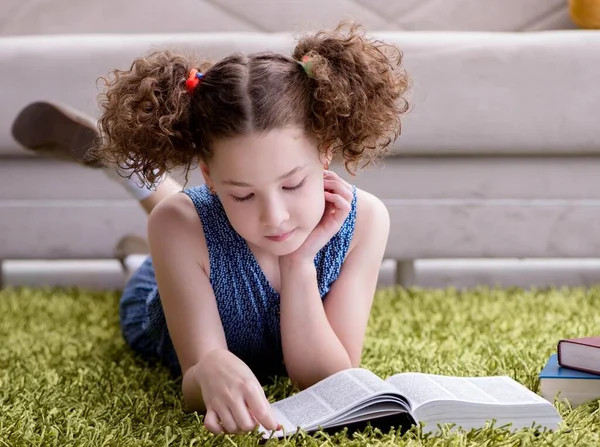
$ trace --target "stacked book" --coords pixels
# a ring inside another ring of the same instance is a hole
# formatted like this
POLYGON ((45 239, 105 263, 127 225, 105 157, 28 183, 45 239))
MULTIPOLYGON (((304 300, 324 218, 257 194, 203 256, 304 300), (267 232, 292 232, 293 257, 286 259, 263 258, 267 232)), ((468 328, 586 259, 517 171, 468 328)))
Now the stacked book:
POLYGON ((578 406, 600 398, 600 337, 586 337, 560 340, 557 347, 557 354, 553 354, 539 375, 542 396, 552 402, 556 399, 568 401, 572 407, 578 406))

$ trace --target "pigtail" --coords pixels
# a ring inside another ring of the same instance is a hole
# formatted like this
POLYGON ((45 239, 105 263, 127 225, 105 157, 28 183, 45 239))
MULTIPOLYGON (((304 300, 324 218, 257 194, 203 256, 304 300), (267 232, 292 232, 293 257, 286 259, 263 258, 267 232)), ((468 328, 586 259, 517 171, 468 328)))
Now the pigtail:
POLYGON ((148 184, 154 184, 157 179, 172 168, 182 166, 189 168, 196 159, 198 154, 194 147, 194 139, 190 128, 191 106, 195 92, 186 88, 186 81, 191 70, 209 68, 199 66, 185 57, 168 51, 151 53, 146 57, 136 59, 128 70, 113 70, 111 79, 103 78, 106 88, 99 101, 102 112, 99 124, 102 137, 95 151, 96 158, 115 164, 129 172, 138 174, 141 179, 148 184))
POLYGON ((400 134, 401 116, 409 110, 408 102, 403 96, 409 87, 409 79, 401 67, 402 53, 396 46, 366 38, 360 26, 354 24, 344 33, 345 21, 333 31, 325 31, 300 39, 292 55, 308 79, 307 88, 311 89, 310 116, 312 131, 316 136, 322 149, 329 148, 335 156, 341 156, 349 172, 353 173, 353 167, 362 160, 366 165, 389 150, 400 134))

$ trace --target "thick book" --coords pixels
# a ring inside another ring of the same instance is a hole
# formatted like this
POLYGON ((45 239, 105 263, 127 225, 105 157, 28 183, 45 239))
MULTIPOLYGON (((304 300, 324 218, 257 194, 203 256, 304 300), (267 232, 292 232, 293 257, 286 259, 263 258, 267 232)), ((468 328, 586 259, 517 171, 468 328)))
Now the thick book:
POLYGON ((600 399, 600 375, 593 374, 568 368, 561 367, 558 362, 557 354, 552 354, 547 363, 539 374, 541 394, 544 398, 551 402, 555 400, 567 400, 573 408, 596 399, 600 399))
POLYGON ((441 424, 454 424, 452 428, 467 430, 484 428, 493 422, 495 427, 506 426, 515 430, 528 427, 551 430, 557 429, 561 422, 561 417, 553 405, 543 398, 507 376, 477 377, 454 377, 421 373, 398 373, 384 380, 367 369, 357 368, 339 372, 296 394, 271 404, 275 416, 283 429, 273 432, 261 428, 264 437, 282 437, 300 430, 310 433, 319 430, 330 431, 363 423, 376 427, 385 419, 385 427, 407 430, 413 425, 422 423, 424 432, 436 432, 441 424))
POLYGON ((558 353, 559 366, 578 370, 594 374, 600 374, 600 337, 584 337, 580 338, 564 339, 559 341, 557 349, 558 353))

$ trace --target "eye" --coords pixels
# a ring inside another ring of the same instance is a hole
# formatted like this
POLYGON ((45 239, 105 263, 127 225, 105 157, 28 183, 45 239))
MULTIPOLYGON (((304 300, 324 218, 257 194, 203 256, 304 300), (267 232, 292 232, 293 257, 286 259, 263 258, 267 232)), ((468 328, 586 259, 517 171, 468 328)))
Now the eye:
POLYGON ((291 191, 299 189, 304 183, 306 179, 303 179, 301 182, 294 186, 290 187, 283 187, 284 190, 291 191))
POLYGON ((235 201, 239 202, 243 202, 248 200, 252 198, 253 197, 253 193, 252 193, 248 195, 243 197, 231 196, 235 201))

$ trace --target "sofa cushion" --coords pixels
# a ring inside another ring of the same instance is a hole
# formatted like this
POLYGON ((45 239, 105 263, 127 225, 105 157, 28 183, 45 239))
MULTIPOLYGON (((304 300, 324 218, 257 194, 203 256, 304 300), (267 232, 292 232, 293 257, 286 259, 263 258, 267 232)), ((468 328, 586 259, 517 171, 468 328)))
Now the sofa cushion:
MULTIPOLYGON (((402 154, 550 154, 600 153, 600 94, 597 89, 600 76, 600 31, 562 31, 532 33, 436 32, 382 32, 372 34, 401 46, 404 53, 405 66, 413 79, 411 98, 413 109, 405 120, 402 133, 393 151, 402 154)), ((294 44, 293 35, 285 33, 200 33, 159 35, 73 35, 6 37, 0 39, 0 155, 26 155, 10 135, 10 124, 20 109, 31 101, 46 100, 63 102, 93 115, 98 116, 97 97, 102 85, 97 80, 114 68, 127 69, 134 58, 158 48, 182 49, 216 60, 235 51, 249 52, 269 50, 291 53, 294 44)))
POLYGON ((570 18, 568 1, 562 0, 487 0, 478 2, 471 0, 326 0, 168 0, 112 0, 92 1, 2 0, 0 4, 0 35, 108 33, 165 33, 233 31, 285 32, 309 26, 316 28, 335 26, 342 17, 355 17, 370 30, 453 31, 537 31, 544 29, 570 29, 578 27, 570 18))

